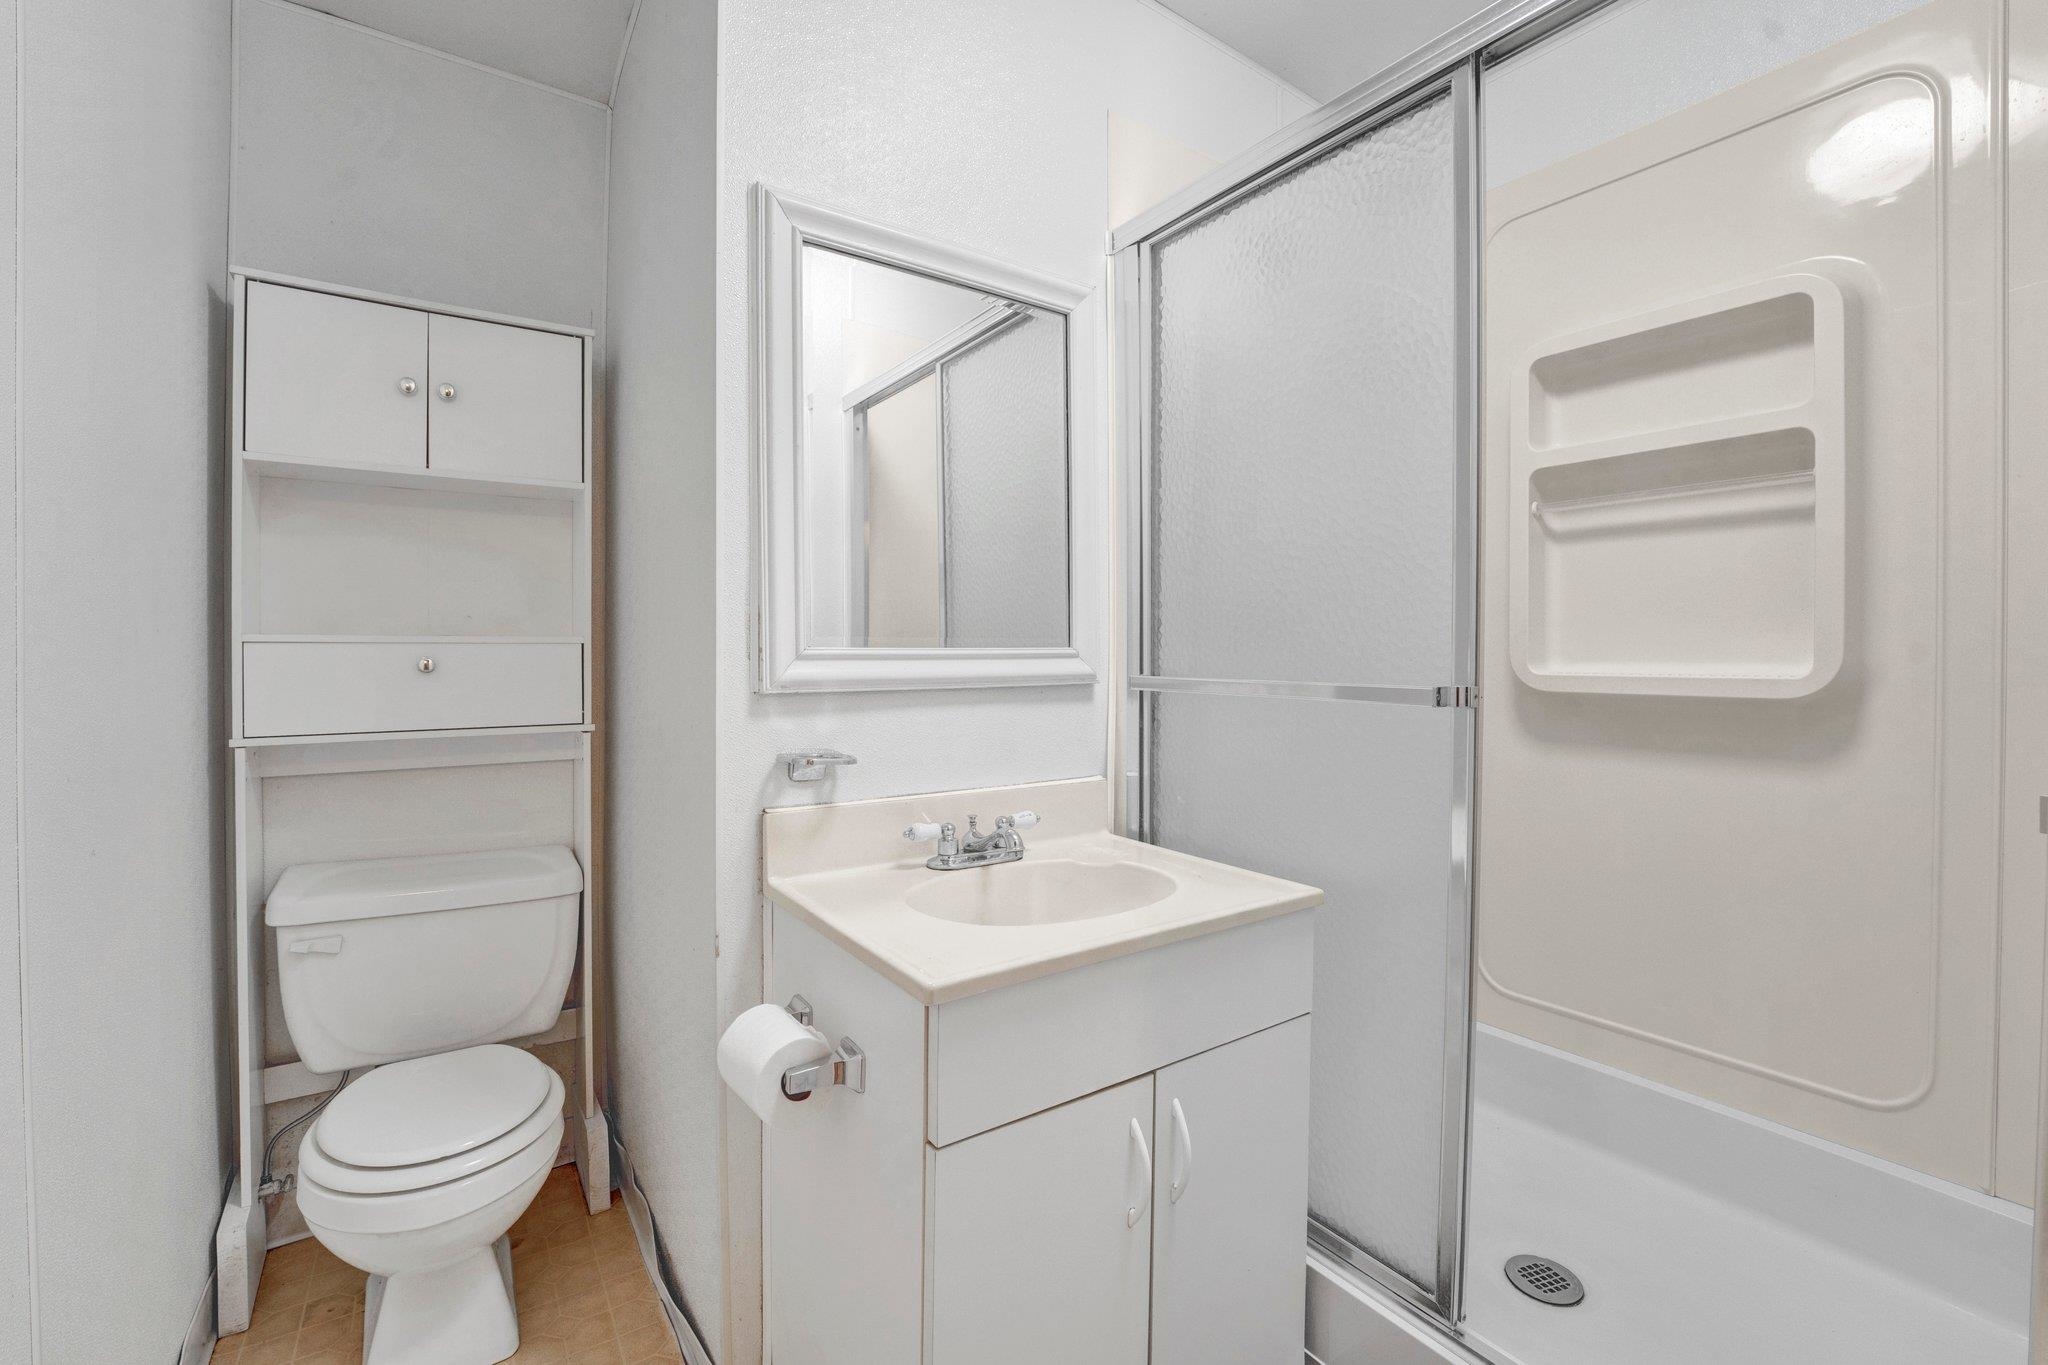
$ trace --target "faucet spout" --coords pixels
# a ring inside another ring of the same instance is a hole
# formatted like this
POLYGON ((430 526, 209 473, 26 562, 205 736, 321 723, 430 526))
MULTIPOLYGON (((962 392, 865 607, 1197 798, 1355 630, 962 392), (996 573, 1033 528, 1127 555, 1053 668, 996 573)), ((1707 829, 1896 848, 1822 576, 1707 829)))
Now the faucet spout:
MULTIPOLYGON (((1019 860, 1024 856, 1025 848, 1019 831, 1036 823, 1036 817, 1028 811, 1014 815, 999 816, 992 831, 984 834, 979 828, 977 815, 969 815, 966 836, 955 836, 953 824, 946 824, 935 855, 927 860, 926 866, 934 870, 960 870, 1019 860)), ((905 834, 914 837, 928 827, 914 827, 905 834)))

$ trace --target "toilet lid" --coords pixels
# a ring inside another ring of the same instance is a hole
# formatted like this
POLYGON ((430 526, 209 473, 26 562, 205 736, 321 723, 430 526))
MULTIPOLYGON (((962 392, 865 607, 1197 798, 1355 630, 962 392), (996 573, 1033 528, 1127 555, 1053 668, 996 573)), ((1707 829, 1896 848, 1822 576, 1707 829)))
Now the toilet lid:
POLYGON ((319 1146, 333 1160, 357 1167, 388 1168, 438 1161, 498 1139, 521 1125, 550 1097, 553 1074, 546 1065, 522 1050, 499 1044, 489 1044, 380 1066, 344 1088, 318 1119, 319 1146))

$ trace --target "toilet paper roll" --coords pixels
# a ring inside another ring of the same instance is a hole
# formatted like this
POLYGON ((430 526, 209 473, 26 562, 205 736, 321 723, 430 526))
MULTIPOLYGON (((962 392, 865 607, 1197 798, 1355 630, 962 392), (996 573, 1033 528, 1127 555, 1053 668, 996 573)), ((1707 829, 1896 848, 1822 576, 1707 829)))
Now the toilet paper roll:
POLYGON ((774 1004, 761 1004, 739 1014, 720 1039, 717 1059, 723 1080, 764 1123, 774 1123, 792 1108, 780 1086, 785 1070, 821 1060, 830 1055, 832 1048, 820 1032, 798 1022, 785 1008, 774 1004))

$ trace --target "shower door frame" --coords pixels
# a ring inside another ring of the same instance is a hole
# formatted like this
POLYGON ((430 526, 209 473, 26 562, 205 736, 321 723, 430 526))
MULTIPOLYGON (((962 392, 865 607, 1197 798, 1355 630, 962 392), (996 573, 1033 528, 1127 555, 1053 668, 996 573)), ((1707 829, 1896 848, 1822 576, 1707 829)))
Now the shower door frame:
POLYGON ((1476 769, 1482 230, 1484 213, 1479 101, 1481 68, 1612 2, 1608 0, 1503 0, 1454 30, 1119 228, 1112 234, 1116 444, 1123 506, 1123 686, 1114 747, 1124 778, 1117 785, 1121 825, 1132 837, 1150 838, 1152 781, 1147 741, 1149 698, 1165 692, 1308 698, 1356 703, 1421 705, 1456 709, 1446 908, 1445 1015, 1435 1290, 1424 1288, 1311 1215, 1305 1244, 1354 1270, 1439 1327, 1456 1331, 1461 1315, 1471 1093, 1474 806, 1476 769), (1151 535, 1153 251, 1167 240, 1351 141, 1364 137, 1439 97, 1451 103, 1455 224, 1453 381, 1455 470, 1454 561, 1456 615, 1451 679, 1434 687, 1229 680, 1159 676, 1148 672, 1151 535))

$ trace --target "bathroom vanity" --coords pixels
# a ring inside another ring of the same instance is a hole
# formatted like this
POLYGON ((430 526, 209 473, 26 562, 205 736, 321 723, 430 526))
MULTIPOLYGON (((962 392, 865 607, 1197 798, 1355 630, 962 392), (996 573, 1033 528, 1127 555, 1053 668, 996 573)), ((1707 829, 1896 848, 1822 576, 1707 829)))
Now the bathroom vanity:
POLYGON ((1314 889, 1110 835, 1102 779, 975 792, 766 811, 763 829, 770 999, 809 1005, 812 1023, 848 1057, 847 1081, 777 1105, 766 1142, 769 1357, 779 1364, 1000 1365, 1066 1361, 1237 1365, 1302 1358, 1310 1001, 1314 889), (1032 810, 1040 817, 1021 861, 964 871, 934 872, 901 838, 909 824, 1032 810))

